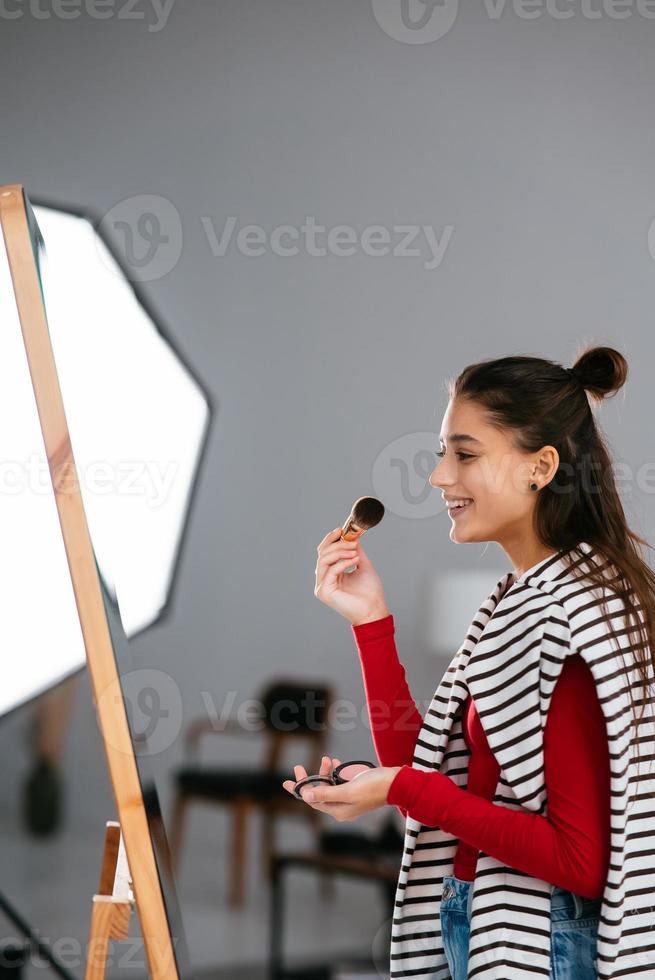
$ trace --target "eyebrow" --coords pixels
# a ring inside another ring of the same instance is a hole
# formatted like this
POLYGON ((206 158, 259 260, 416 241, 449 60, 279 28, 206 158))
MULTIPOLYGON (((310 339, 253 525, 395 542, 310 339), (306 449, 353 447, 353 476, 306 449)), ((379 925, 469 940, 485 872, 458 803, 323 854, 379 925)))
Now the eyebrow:
MULTIPOLYGON (((482 445, 481 441, 470 435, 458 433, 454 433, 449 437, 449 441, 454 443, 469 442, 475 443, 479 445, 482 445)), ((440 442, 444 443, 444 439, 440 435, 440 442)))

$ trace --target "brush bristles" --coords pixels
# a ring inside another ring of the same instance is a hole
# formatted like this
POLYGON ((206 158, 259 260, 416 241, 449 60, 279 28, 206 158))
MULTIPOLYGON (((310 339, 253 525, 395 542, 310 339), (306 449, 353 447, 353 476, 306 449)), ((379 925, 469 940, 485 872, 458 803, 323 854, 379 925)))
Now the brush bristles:
POLYGON ((351 513, 353 522, 359 527, 365 529, 369 529, 379 523, 384 515, 385 509, 381 501, 374 497, 366 496, 358 499, 353 506, 351 513))

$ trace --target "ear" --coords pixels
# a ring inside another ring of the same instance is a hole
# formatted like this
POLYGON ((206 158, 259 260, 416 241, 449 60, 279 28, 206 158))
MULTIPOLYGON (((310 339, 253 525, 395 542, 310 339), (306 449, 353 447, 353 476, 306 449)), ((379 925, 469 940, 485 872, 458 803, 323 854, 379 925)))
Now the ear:
POLYGON ((540 485, 544 486, 550 482, 554 477, 560 465, 560 458, 557 449, 551 445, 545 445, 539 452, 533 463, 531 475, 539 478, 540 485))

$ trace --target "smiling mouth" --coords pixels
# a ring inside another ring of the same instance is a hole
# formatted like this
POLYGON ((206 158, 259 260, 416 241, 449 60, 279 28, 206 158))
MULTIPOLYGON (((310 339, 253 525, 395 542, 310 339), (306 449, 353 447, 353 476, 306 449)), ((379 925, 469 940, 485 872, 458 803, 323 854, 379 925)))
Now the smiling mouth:
POLYGON ((469 509, 472 506, 473 502, 472 500, 463 506, 448 507, 448 513, 451 518, 455 518, 457 517, 469 509))

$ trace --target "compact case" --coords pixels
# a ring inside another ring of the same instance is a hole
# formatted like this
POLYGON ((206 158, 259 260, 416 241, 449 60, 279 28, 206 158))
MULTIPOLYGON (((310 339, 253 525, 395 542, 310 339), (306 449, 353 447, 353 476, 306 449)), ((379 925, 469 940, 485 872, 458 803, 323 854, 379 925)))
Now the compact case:
POLYGON ((343 762, 332 770, 332 774, 328 776, 316 774, 308 776, 300 780, 295 784, 293 792, 297 799, 302 800, 301 790, 304 786, 317 784, 338 785, 344 784, 350 781, 358 775, 365 771, 377 767, 372 763, 367 761, 355 760, 356 761, 343 762))

